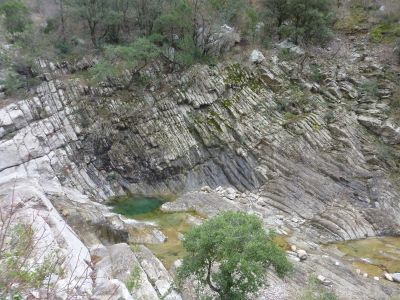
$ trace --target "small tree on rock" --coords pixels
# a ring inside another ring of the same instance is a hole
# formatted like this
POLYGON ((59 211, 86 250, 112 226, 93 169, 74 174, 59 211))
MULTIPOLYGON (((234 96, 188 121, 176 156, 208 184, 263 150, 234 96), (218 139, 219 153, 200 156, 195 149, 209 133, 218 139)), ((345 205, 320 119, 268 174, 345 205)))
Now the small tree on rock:
POLYGON ((90 70, 93 78, 98 82, 108 80, 114 77, 123 77, 128 73, 128 80, 124 83, 124 88, 129 89, 135 80, 139 79, 140 75, 140 71, 144 69, 148 64, 158 58, 161 53, 161 49, 157 45, 152 42, 154 37, 147 37, 139 38, 133 43, 129 45, 119 46, 106 46, 105 51, 104 59, 93 67, 90 70))
POLYGON ((275 20, 279 36, 292 39, 296 44, 300 43, 309 44, 323 44, 332 36, 331 27, 333 20, 333 0, 263 0, 264 4, 269 16, 272 16, 275 20))
POLYGON ((183 260, 183 264, 178 270, 178 277, 180 284, 186 279, 192 276, 199 282, 202 287, 208 286, 211 290, 219 295, 219 299, 231 300, 240 299, 245 299, 260 288, 265 282, 266 267, 272 265, 279 276, 283 276, 291 270, 292 266, 288 261, 284 251, 274 242, 275 235, 272 231, 266 232, 261 221, 258 217, 241 212, 224 212, 189 231, 184 237, 183 246, 188 254, 183 260))

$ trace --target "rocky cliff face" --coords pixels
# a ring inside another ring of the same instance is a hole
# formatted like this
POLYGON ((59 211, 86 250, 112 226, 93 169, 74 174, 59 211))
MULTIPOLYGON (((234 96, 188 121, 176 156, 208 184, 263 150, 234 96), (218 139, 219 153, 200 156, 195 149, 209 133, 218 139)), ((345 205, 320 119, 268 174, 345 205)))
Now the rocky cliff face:
POLYGON ((262 196, 257 205, 272 207, 305 220, 319 232, 318 236, 321 240, 352 239, 384 234, 398 234, 399 215, 398 190, 388 178, 391 170, 381 158, 381 148, 389 147, 396 157, 399 130, 385 115, 392 90, 390 80, 383 81, 373 97, 362 89, 362 83, 373 78, 380 79, 386 73, 372 59, 347 67, 329 63, 323 70, 325 79, 320 84, 307 79, 307 69, 301 75, 294 63, 279 61, 276 57, 257 66, 227 64, 214 67, 199 66, 184 74, 163 76, 150 82, 147 88, 131 94, 110 93, 107 97, 86 100, 83 116, 87 120, 94 120, 84 131, 88 136, 82 148, 96 168, 116 172, 125 187, 133 192, 154 193, 173 193, 197 189, 205 184, 213 188, 230 185, 241 191, 257 192, 262 196))
MULTIPOLYGON (((400 234, 400 194, 393 178, 399 159, 400 129, 387 113, 396 83, 388 74, 396 73, 378 64, 378 57, 366 50, 352 49, 352 55, 327 60, 321 66, 321 77, 314 77, 308 62, 302 70, 295 62, 281 60, 271 54, 256 64, 227 62, 214 67, 196 66, 182 74, 165 74, 160 66, 155 66, 147 71, 148 82, 135 88, 130 92, 120 90, 117 83, 93 88, 76 79, 76 72, 87 68, 92 62, 85 61, 73 66, 65 63, 57 65, 38 60, 38 71, 45 80, 36 90, 34 97, 14 102, 0 109, 0 170, 1 198, 18 202, 21 214, 39 214, 55 245, 71 253, 72 263, 66 268, 73 279, 85 278, 85 288, 77 292, 84 298, 91 294, 96 300, 116 290, 123 299, 131 297, 123 282, 133 266, 139 267, 142 289, 134 292, 135 297, 142 299, 156 299, 168 293, 171 299, 180 299, 179 295, 170 291, 171 277, 160 262, 144 248, 137 255, 126 246, 101 246, 108 243, 135 241, 134 228, 154 228, 149 224, 127 220, 110 212, 101 202, 125 189, 134 193, 155 194, 181 194, 209 186, 211 190, 221 186, 233 186, 240 196, 229 196, 227 208, 250 210, 262 216, 267 224, 292 232, 293 236, 313 245, 322 242, 363 238, 368 236, 400 234), (378 83, 373 93, 363 87, 363 83, 374 79, 378 83), (89 271, 99 275, 90 281, 87 275, 89 271), (113 261, 118 253, 123 261, 113 261), (74 263, 80 266, 79 273, 73 268, 74 263)), ((314 268, 325 270, 335 281, 344 298, 346 289, 352 299, 376 299, 371 297, 388 297, 395 288, 372 285, 359 279, 350 279, 348 266, 339 271, 323 258, 321 248, 312 246, 317 255, 288 285, 294 289, 302 284, 299 278, 314 268)), ((194 208, 208 203, 206 192, 182 197, 195 203, 194 208)), ((150 230, 149 239, 157 239, 157 233, 150 230)), ((226 201, 216 197, 215 202, 226 201)))

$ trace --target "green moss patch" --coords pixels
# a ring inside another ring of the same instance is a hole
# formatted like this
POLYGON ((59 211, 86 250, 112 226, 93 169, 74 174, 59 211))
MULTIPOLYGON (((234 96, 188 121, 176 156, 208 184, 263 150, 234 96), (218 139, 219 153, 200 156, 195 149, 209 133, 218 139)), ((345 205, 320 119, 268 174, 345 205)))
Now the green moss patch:
POLYGON ((378 43, 389 43, 393 42, 398 38, 400 37, 400 24, 398 23, 383 23, 375 26, 371 31, 370 36, 372 41, 378 43))
POLYGON ((334 25, 335 29, 348 33, 352 33, 358 31, 359 31, 367 27, 368 17, 368 12, 361 8, 352 8, 351 11, 350 15, 346 16, 343 18, 338 20, 334 25))

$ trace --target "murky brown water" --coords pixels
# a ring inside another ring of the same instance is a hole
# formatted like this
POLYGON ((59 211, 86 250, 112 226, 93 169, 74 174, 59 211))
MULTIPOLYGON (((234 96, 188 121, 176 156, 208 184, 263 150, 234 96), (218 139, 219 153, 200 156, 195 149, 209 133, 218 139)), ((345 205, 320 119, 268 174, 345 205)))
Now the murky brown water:
POLYGON ((360 240, 343 242, 329 245, 329 247, 335 247, 344 254, 344 259, 351 262, 356 269, 360 269, 363 273, 367 273, 374 276, 379 276, 386 272, 393 273, 400 272, 400 237, 381 237, 377 238, 369 238, 360 240))

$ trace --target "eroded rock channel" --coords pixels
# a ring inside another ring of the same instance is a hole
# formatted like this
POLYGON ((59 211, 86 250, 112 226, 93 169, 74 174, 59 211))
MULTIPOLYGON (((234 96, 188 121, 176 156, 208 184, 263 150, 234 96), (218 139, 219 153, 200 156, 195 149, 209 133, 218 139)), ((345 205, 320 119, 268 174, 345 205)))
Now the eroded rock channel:
MULTIPOLYGON (((317 83, 307 76, 307 67, 300 73, 295 63, 280 60, 273 52, 260 64, 226 62, 213 66, 196 66, 180 75, 164 72, 161 65, 152 65, 146 72, 155 79, 149 86, 139 87, 133 92, 123 92, 114 85, 90 86, 73 74, 93 64, 89 59, 75 64, 56 64, 41 60, 37 61, 38 72, 46 78, 35 90, 32 97, 19 100, 0 108, 0 185, 1 205, 18 204, 21 218, 36 214, 47 232, 54 248, 71 254, 71 260, 66 267, 66 281, 83 281, 84 293, 95 299, 112 298, 115 289, 123 299, 190 299, 195 298, 189 289, 181 294, 172 288, 173 278, 169 270, 180 255, 179 236, 190 226, 223 210, 242 210, 259 215, 267 227, 272 227, 287 240, 289 254, 295 265, 295 272, 287 279, 281 280, 270 274, 271 285, 260 292, 259 299, 295 299, 311 275, 317 276, 342 299, 388 299, 399 294, 399 284, 385 279, 371 270, 368 277, 356 273, 357 264, 324 244, 382 236, 398 236, 400 232, 400 193, 398 188, 399 146, 399 127, 388 109, 396 84, 392 71, 379 63, 379 53, 355 46, 339 54, 343 63, 328 60, 323 63, 323 82, 317 83), (112 211, 106 204, 110 197, 125 195, 125 191, 135 194, 154 195, 178 194, 176 201, 163 203, 159 210, 129 217, 112 211), (362 90, 361 83, 367 78, 379 81, 378 90, 373 96, 362 90), (133 269, 138 275, 141 287, 129 291, 126 284, 133 269), (306 255, 299 255, 298 249, 305 251, 306 255)), ((371 259, 371 264, 392 273, 400 272, 395 266, 380 267, 380 258, 361 254, 358 258, 371 259)), ((350 256, 357 256, 351 242, 341 249, 350 256)), ((398 256, 398 241, 391 249, 381 255, 398 256)))

